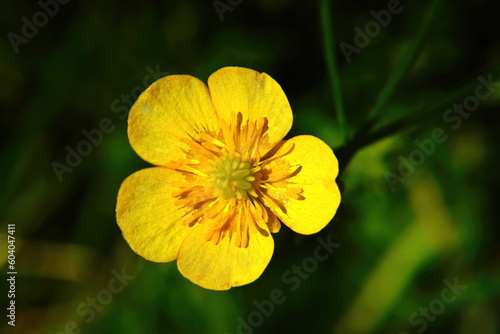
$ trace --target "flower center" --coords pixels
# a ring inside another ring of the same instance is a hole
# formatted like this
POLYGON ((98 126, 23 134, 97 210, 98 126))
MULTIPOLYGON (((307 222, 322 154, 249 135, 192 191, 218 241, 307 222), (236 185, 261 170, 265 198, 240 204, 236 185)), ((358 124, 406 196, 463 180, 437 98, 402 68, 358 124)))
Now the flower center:
POLYGON ((223 157, 214 163, 214 168, 211 173, 209 173, 212 179, 212 186, 216 189, 217 195, 225 199, 244 199, 248 198, 248 192, 254 192, 252 183, 256 179, 253 175, 259 168, 252 169, 250 163, 244 161, 233 154, 228 154, 223 157))
POLYGON ((181 224, 191 227, 199 223, 211 224, 204 240, 218 244, 223 238, 229 237, 239 249, 248 247, 252 232, 264 234, 279 230, 279 221, 273 212, 278 211, 286 213, 285 200, 304 200, 303 190, 295 186, 294 182, 287 180, 300 172, 301 167, 284 162, 270 166, 271 162, 293 152, 293 147, 278 156, 262 157, 261 155, 271 148, 268 139, 268 120, 264 117, 251 122, 238 112, 230 122, 220 120, 221 130, 216 133, 201 130, 194 136, 188 136, 179 140, 185 145, 185 158, 171 161, 164 166, 180 173, 178 179, 170 181, 173 188, 177 188, 171 195, 176 198, 175 205, 190 209, 181 219, 181 224))

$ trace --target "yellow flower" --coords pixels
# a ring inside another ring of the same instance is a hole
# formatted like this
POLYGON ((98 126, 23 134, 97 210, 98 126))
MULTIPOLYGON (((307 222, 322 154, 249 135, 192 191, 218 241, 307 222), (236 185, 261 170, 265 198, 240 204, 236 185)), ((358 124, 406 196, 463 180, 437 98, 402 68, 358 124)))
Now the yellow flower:
POLYGON ((186 278, 207 289, 224 290, 252 282, 260 276, 270 261, 274 248, 272 233, 278 232, 282 222, 295 232, 302 234, 313 234, 325 227, 335 214, 340 202, 340 195, 335 179, 338 173, 338 162, 331 149, 323 141, 311 136, 298 136, 282 142, 292 125, 292 111, 286 96, 278 83, 266 74, 240 67, 226 67, 215 72, 208 78, 208 87, 198 79, 188 75, 171 75, 158 80, 143 92, 131 109, 128 122, 128 135, 132 147, 143 159, 156 166, 138 171, 124 181, 119 191, 116 210, 118 224, 127 242, 136 253, 151 261, 166 262, 177 260, 178 269, 186 278))

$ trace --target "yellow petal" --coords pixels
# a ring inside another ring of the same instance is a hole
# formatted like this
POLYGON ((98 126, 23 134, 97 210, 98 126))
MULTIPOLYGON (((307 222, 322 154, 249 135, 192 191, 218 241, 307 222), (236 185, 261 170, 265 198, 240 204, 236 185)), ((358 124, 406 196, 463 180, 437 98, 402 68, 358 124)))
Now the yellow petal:
POLYGON ((269 231, 259 232, 252 223, 249 227, 249 242, 247 248, 240 248, 236 246, 234 240, 227 235, 222 236, 218 244, 211 241, 206 241, 206 236, 212 229, 211 223, 207 221, 196 226, 182 244, 179 253, 177 264, 182 275, 203 288, 215 290, 226 290, 232 287, 244 285, 252 282, 259 277, 267 266, 272 256, 274 248, 274 242, 269 231))
POLYGON ((338 174, 338 162, 331 148, 318 138, 311 136, 298 136, 285 141, 275 154, 276 159, 270 158, 270 162, 264 163, 262 170, 269 172, 270 180, 280 180, 272 183, 266 192, 273 200, 269 198, 268 202, 272 210, 284 224, 297 233, 309 235, 317 232, 326 226, 335 214, 340 203, 340 193, 335 179, 338 174), (280 177, 285 167, 287 171, 297 172, 291 177, 284 180, 280 177), (296 192, 302 188, 303 192, 296 192))
POLYGON ((161 167, 142 169, 131 175, 122 183, 118 196, 116 209, 117 221, 125 239, 135 252, 148 260, 158 262, 167 262, 176 260, 181 243, 189 232, 190 228, 180 223, 182 216, 186 214, 186 210, 174 205, 176 198, 172 197, 172 193, 177 189, 168 184, 179 177, 177 172, 161 167))
POLYGON ((189 150, 189 146, 185 143, 178 140, 182 138, 187 139, 191 136, 195 136, 199 131, 206 130, 214 132, 219 130, 218 120, 206 85, 198 79, 188 75, 172 75, 157 80, 142 93, 131 109, 128 121, 128 134, 131 145, 138 155, 145 160, 155 165, 164 166, 170 161, 185 158, 184 150, 189 150))
POLYGON ((248 121, 257 123, 263 118, 267 118, 268 122, 268 142, 260 145, 259 150, 261 157, 266 153, 288 133, 292 124, 292 111, 287 98, 281 87, 275 80, 265 73, 260 73, 250 69, 238 67, 225 67, 213 73, 208 80, 208 84, 213 102, 218 115, 228 123, 234 124, 237 113, 241 113, 243 117, 243 125, 248 121))
POLYGON ((281 223, 273 213, 270 213, 269 216, 269 220, 267 221, 267 225, 271 233, 277 233, 280 231, 281 227, 281 223))

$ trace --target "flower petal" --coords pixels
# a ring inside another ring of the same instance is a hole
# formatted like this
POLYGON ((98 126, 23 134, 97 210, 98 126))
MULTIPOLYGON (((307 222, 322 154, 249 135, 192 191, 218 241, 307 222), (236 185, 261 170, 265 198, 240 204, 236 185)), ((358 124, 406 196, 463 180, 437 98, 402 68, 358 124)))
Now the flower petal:
POLYGON ((268 122, 268 142, 260 145, 259 150, 260 155, 263 156, 288 133, 292 125, 292 110, 285 94, 281 87, 275 80, 265 73, 260 73, 250 69, 238 67, 225 67, 213 73, 208 80, 208 84, 213 103, 218 115, 229 124, 234 124, 237 113, 241 113, 243 117, 243 125, 247 120, 257 123, 263 118, 267 118, 268 122))
POLYGON ((335 214, 340 203, 340 193, 335 180, 338 174, 338 162, 331 148, 318 138, 311 136, 297 136, 285 141, 282 145, 268 162, 263 163, 263 170, 268 172, 271 180, 278 180, 271 183, 265 194, 269 197, 267 203, 282 222, 297 233, 309 235, 318 232, 328 224, 335 214), (279 176, 285 172, 292 176, 284 180, 279 176))
POLYGON ((167 262, 176 260, 181 243, 190 231, 189 227, 180 223, 182 217, 187 213, 187 209, 183 209, 173 204, 176 200, 171 194, 177 189, 168 185, 178 177, 178 173, 166 168, 156 167, 141 170, 131 175, 122 183, 118 196, 116 209, 117 221, 124 237, 134 252, 151 261, 160 262, 167 262))
POLYGON ((156 81, 143 92, 130 110, 128 122, 128 134, 131 145, 138 155, 145 160, 155 165, 164 166, 170 161, 185 158, 184 150, 188 150, 189 146, 178 140, 182 138, 187 139, 191 136, 195 136, 201 131, 217 132, 219 128, 218 120, 206 85, 197 78, 187 75, 170 75, 156 81))
POLYGON ((182 275, 203 288, 215 290, 226 290, 232 287, 244 285, 252 282, 259 277, 267 266, 272 256, 274 248, 274 242, 270 233, 259 232, 253 223, 249 228, 249 240, 248 247, 240 248, 236 246, 234 240, 227 235, 222 237, 218 244, 206 240, 207 233, 211 231, 212 225, 208 221, 197 225, 181 245, 177 262, 178 267, 182 275))

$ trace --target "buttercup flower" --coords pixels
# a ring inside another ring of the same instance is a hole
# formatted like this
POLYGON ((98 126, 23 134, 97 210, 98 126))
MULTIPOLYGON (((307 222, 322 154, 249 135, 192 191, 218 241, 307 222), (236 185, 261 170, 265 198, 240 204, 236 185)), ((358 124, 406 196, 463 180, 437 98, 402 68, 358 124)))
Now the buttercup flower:
POLYGON ((323 141, 311 136, 298 136, 282 142, 292 125, 292 111, 286 96, 279 84, 266 74, 240 67, 226 67, 215 72, 208 78, 208 86, 190 75, 170 75, 155 82, 141 94, 131 109, 128 121, 128 134, 131 145, 140 157, 156 166, 138 171, 124 181, 119 191, 116 210, 118 224, 127 242, 136 253, 151 261, 166 262, 177 260, 178 269, 186 278, 207 289, 223 290, 253 282, 262 274, 273 254, 274 244, 271 234, 279 231, 282 222, 297 233, 309 235, 320 231, 334 216, 340 202, 340 195, 335 179, 338 173, 338 162, 331 149, 323 141))

